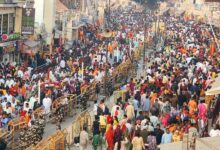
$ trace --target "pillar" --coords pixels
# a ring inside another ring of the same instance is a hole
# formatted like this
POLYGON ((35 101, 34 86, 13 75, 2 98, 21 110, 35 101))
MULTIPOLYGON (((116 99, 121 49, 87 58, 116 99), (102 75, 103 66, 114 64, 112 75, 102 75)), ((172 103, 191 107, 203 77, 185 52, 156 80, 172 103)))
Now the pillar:
POLYGON ((20 33, 21 32, 22 18, 22 8, 21 7, 17 7, 16 9, 15 7, 15 23, 14 30, 15 32, 19 32, 20 33))

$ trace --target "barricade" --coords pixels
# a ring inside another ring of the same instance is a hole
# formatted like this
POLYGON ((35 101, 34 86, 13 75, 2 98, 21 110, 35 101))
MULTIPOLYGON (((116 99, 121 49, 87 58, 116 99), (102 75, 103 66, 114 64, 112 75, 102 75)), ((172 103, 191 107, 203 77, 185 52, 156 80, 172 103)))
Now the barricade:
POLYGON ((87 111, 83 111, 85 112, 80 113, 73 122, 71 126, 68 128, 61 131, 59 130, 55 133, 49 137, 43 140, 35 146, 32 145, 32 146, 26 149, 27 150, 50 150, 61 149, 61 150, 65 149, 66 144, 67 145, 70 145, 73 141, 74 137, 79 136, 80 131, 84 128, 82 127, 85 126, 87 127, 89 131, 91 131, 92 125, 92 118, 91 114, 87 111))
POLYGON ((13 145, 14 139, 13 140, 14 136, 14 131, 12 130, 9 131, 5 129, 0 129, 0 138, 5 140, 7 143, 7 145, 10 149, 13 145))
POLYGON ((19 131, 24 128, 28 126, 27 125, 26 121, 24 117, 17 117, 19 118, 15 118, 11 120, 8 124, 8 130, 6 135, 1 138, 5 138, 4 139, 9 141, 6 142, 9 142, 7 146, 11 149, 16 149, 17 145, 16 145, 17 143, 15 141, 16 132, 19 131))
MULTIPOLYGON (((73 122, 69 127, 61 131, 58 131, 53 135, 48 138, 43 140, 35 146, 32 146, 25 150, 49 150, 57 148, 64 148, 66 144, 69 145, 73 143, 73 139, 78 136, 84 125, 87 126, 89 132, 90 130, 91 132, 93 117, 87 109, 87 110, 79 114, 73 122)), ((77 108, 77 100, 87 94, 89 96, 88 100, 92 100, 96 99, 96 86, 97 82, 93 81, 95 82, 92 83, 81 92, 83 93, 79 96, 74 95, 70 94, 70 95, 63 96, 57 99, 58 103, 62 104, 63 103, 67 100, 67 102, 65 116, 72 116, 74 112, 77 108)), ((129 59, 124 63, 120 64, 119 66, 115 68, 111 76, 107 77, 107 79, 112 85, 114 89, 119 89, 120 86, 124 85, 124 82, 127 81, 127 80, 131 73, 134 73, 135 69, 133 62, 129 59)), ((132 60, 138 61, 140 58, 143 47, 141 47, 137 49, 132 57, 132 60)), ((126 90, 119 90, 114 93, 114 94, 115 99, 122 97, 122 101, 123 99, 124 101, 125 97, 126 90)), ((39 117, 42 112, 43 111, 38 110, 36 113, 37 118, 39 117)), ((103 81, 100 86, 104 89, 103 86, 103 81)))
POLYGON ((15 132, 26 127, 27 127, 27 125, 26 121, 24 117, 17 117, 19 118, 15 118, 11 120, 8 124, 8 128, 9 130, 13 130, 15 132))

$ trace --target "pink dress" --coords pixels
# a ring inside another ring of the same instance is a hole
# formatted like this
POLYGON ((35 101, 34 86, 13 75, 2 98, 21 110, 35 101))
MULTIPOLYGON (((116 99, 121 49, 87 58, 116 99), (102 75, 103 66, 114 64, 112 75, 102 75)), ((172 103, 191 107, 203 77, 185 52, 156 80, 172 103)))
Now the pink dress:
POLYGON ((199 110, 198 117, 198 118, 204 121, 208 120, 207 119, 206 116, 207 112, 207 108, 206 108, 205 104, 201 103, 198 105, 198 112, 199 110))

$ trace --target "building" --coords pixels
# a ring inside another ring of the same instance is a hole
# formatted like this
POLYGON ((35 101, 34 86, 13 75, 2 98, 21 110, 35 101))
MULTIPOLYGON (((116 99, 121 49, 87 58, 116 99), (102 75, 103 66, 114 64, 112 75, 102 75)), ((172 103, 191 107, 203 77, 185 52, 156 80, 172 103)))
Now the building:
POLYGON ((61 40, 63 45, 66 42, 70 43, 70 46, 72 41, 78 39, 79 35, 79 32, 84 25, 89 24, 98 25, 104 17, 104 8, 103 1, 93 0, 80 0, 82 1, 76 0, 57 0, 56 5, 56 23, 54 40, 56 47, 61 40))
POLYGON ((56 7, 56 0, 35 0, 34 3, 35 13, 35 26, 36 32, 35 30, 35 35, 37 38, 37 40, 42 40, 46 42, 50 47, 50 53, 52 53, 52 49, 53 41, 55 23, 56 7))
POLYGON ((24 1, 14 0, 0 0, 0 62, 8 63, 9 62, 18 62, 19 60, 20 46, 22 42, 21 37, 22 14, 22 10, 24 3, 24 1))

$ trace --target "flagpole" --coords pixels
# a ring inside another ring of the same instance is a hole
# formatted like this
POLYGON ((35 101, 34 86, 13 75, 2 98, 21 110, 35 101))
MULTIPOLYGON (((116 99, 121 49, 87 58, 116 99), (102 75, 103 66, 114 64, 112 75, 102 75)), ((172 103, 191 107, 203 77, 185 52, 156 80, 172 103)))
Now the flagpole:
POLYGON ((40 87, 41 83, 39 79, 38 84, 38 102, 40 105, 40 98, 41 92, 40 89, 41 91, 40 87))
POLYGON ((119 62, 119 49, 117 45, 117 62, 119 62))
POLYGON ((82 61, 82 81, 84 78, 84 63, 82 61))

